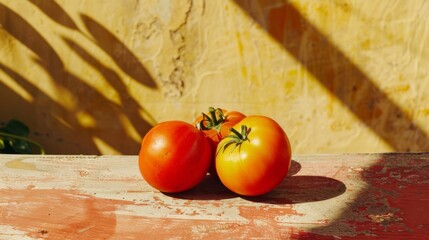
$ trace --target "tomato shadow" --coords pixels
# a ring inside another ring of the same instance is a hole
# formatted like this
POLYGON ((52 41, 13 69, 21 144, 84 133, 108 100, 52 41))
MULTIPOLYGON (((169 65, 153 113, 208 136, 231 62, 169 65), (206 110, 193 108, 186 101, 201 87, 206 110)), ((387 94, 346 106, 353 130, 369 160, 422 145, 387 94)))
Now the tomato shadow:
POLYGON ((280 185, 272 191, 264 195, 255 197, 244 197, 242 198, 254 202, 274 204, 295 204, 313 202, 321 201, 337 197, 344 193, 346 191, 346 187, 344 183, 338 180, 332 178, 320 176, 299 175, 301 176, 287 176, 280 185))
POLYGON ((241 196, 231 191, 223 185, 217 176, 213 176, 209 174, 195 187, 187 191, 179 193, 162 193, 170 197, 191 200, 217 200, 241 197, 247 200, 264 203, 285 204, 289 204, 306 202, 319 201, 331 198, 339 195, 345 192, 345 185, 339 181, 334 179, 324 177, 312 176, 295 176, 301 169, 301 164, 293 159, 288 174, 288 175, 282 183, 275 189, 271 192, 265 195, 257 197, 247 197, 241 196))
POLYGON ((163 193, 163 194, 173 198, 185 199, 190 200, 218 200, 234 198, 238 197, 238 195, 234 193, 227 188, 223 185, 218 177, 208 174, 197 186, 187 191, 182 192, 178 193, 163 193))
POLYGON ((296 175, 301 169, 301 164, 298 162, 294 160, 292 160, 291 163, 287 176, 289 177, 290 176, 296 175))
POLYGON ((252 197, 244 196, 240 196, 244 199, 254 202, 273 204, 295 204, 320 201, 330 199, 338 196, 342 194, 346 191, 346 187, 344 183, 338 180, 332 178, 321 176, 297 175, 302 168, 300 163, 292 159, 287 177, 281 182, 282 183, 270 192, 261 196, 252 197))

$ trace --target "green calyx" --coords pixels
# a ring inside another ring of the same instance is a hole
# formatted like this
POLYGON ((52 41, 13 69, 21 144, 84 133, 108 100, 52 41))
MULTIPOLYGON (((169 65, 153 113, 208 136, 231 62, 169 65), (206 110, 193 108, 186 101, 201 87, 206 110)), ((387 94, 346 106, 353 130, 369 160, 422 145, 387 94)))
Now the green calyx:
POLYGON ((197 127, 201 130, 209 130, 214 129, 218 132, 219 132, 221 128, 221 124, 226 121, 226 116, 224 115, 222 109, 218 108, 209 107, 209 115, 202 113, 203 117, 203 119, 198 123, 197 127))
POLYGON ((237 129, 232 128, 229 130, 233 133, 224 138, 229 138, 229 140, 225 142, 221 148, 218 150, 222 149, 224 152, 228 146, 233 145, 234 145, 234 147, 231 152, 235 150, 236 147, 240 147, 243 142, 248 141, 249 141, 248 134, 250 133, 250 129, 247 126, 243 125, 241 127, 241 133, 236 130, 237 129))

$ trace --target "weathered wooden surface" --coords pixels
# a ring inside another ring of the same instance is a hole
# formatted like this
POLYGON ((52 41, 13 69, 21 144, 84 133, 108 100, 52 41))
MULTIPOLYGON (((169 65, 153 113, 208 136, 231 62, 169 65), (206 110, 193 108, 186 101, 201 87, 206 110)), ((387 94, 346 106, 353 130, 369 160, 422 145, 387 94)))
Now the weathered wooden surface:
POLYGON ((227 239, 346 239, 350 238, 367 239, 428 239, 429 230, 429 153, 415 154, 362 154, 340 155, 307 155, 295 156, 290 174, 276 190, 262 197, 244 198, 230 192, 209 175, 196 189, 183 193, 165 195, 148 186, 139 174, 136 156, 42 156, 0 155, 0 239, 227 239))

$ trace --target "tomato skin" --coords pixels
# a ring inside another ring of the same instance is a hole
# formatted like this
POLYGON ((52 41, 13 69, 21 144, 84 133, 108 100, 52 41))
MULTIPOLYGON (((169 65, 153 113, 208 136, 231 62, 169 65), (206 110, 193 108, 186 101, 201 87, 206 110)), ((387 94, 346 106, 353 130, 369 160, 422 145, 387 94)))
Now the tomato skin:
POLYGON ((191 124, 180 121, 168 121, 159 124, 152 128, 145 136, 142 141, 139 156, 139 168, 142 176, 151 186, 162 192, 172 193, 186 191, 197 185, 206 175, 211 163, 212 152, 209 141, 206 136, 191 124))
MULTIPOLYGON (((246 196, 255 196, 264 194, 269 192, 279 185, 283 179, 287 176, 291 161, 291 148, 289 140, 286 134, 278 123, 268 117, 262 116, 248 116, 233 127, 239 132, 242 126, 248 126, 247 139, 237 146, 235 143, 229 144, 232 138, 230 137, 224 138, 219 144, 217 148, 215 163, 218 176, 222 183, 230 190, 238 194, 246 196)), ((233 132, 228 136, 234 136, 233 132)))
MULTIPOLYGON (((221 111, 225 118, 225 120, 219 123, 215 126, 211 128, 205 130, 203 127, 202 131, 206 134, 206 136, 210 138, 214 144, 215 148, 217 145, 224 137, 229 135, 230 131, 230 127, 231 128, 239 122, 246 117, 245 115, 240 112, 236 111, 230 111, 223 109, 216 109, 220 111, 221 111)), ((195 119, 194 123, 195 124, 193 125, 200 124, 203 119, 203 116, 200 116, 195 119)), ((206 122, 202 122, 206 128, 208 127, 206 122)), ((210 111, 209 113, 206 113, 206 115, 211 117, 210 111)), ((215 116, 219 117, 219 115, 217 111, 215 116)))
POLYGON ((230 111, 223 109, 219 109, 209 108, 209 112, 206 113, 206 116, 208 116, 210 121, 205 121, 204 115, 201 115, 196 118, 193 124, 205 134, 210 140, 212 151, 212 164, 209 170, 210 174, 214 175, 216 174, 215 165, 215 155, 216 149, 219 143, 222 139, 230 134, 230 129, 239 122, 247 116, 242 113, 237 111, 230 111), (210 111, 214 111, 215 116, 210 111), (222 119, 220 114, 223 114, 222 119))

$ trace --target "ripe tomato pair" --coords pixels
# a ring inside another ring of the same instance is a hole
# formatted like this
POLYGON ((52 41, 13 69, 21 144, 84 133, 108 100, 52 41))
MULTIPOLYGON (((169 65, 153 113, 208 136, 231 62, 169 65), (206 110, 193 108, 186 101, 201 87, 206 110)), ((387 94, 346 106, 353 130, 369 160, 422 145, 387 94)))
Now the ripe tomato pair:
POLYGON ((220 109, 209 108, 209 114, 204 114, 195 120, 196 128, 191 124, 178 121, 165 122, 156 126, 147 133, 142 142, 141 150, 139 154, 139 165, 141 173, 147 182, 155 188, 164 192, 178 192, 187 190, 197 185, 204 177, 211 165, 212 167, 211 173, 216 172, 223 184, 232 191, 241 195, 252 196, 261 195, 270 191, 278 185, 287 174, 291 159, 291 148, 287 136, 278 123, 268 117, 260 116, 251 116, 247 117, 238 112, 230 112, 220 109))
POLYGON ((180 121, 169 121, 161 123, 152 128, 145 136, 142 141, 139 156, 139 165, 140 171, 145 180, 153 187, 163 192, 179 192, 187 190, 197 185, 206 175, 210 168, 212 174, 216 172, 214 169, 214 160, 216 148, 219 141, 229 133, 229 129, 246 116, 237 112, 229 112, 219 109, 210 108, 208 114, 203 114, 195 120, 194 125, 180 121))

